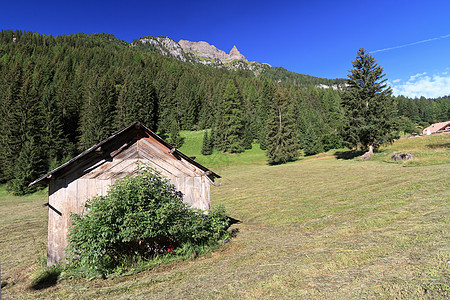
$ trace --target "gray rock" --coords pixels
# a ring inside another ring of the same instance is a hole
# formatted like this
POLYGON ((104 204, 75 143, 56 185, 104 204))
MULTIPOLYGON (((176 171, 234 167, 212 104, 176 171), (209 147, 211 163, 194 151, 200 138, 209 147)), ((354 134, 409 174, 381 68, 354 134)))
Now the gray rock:
POLYGON ((237 50, 236 46, 233 47, 229 54, 227 54, 223 51, 208 43, 204 41, 195 42, 184 40, 180 40, 179 44, 183 49, 186 52, 194 54, 195 56, 202 57, 215 60, 219 60, 223 63, 230 62, 234 60, 238 60, 247 61, 247 59, 237 50))
POLYGON ((396 161, 403 161, 413 159, 413 155, 409 153, 399 153, 392 155, 391 160, 396 161))

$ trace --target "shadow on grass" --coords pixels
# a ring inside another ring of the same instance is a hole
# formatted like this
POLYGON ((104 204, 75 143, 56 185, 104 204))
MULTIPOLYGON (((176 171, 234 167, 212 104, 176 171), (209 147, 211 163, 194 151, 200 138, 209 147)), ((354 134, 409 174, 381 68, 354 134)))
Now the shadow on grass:
POLYGON ((364 154, 365 152, 361 150, 350 150, 346 151, 338 151, 334 153, 334 156, 338 159, 350 160, 360 156, 364 154))
POLYGON ((232 217, 227 216, 229 222, 229 226, 228 228, 235 224, 241 223, 241 221, 232 217))
MULTIPOLYGON (((227 229, 228 230, 232 225, 241 223, 241 221, 237 219, 227 216, 229 223, 228 223, 229 225, 227 229)), ((235 238, 239 232, 239 228, 235 228, 231 230, 231 238, 235 238)))
POLYGON ((60 274, 61 274, 61 267, 57 266, 58 267, 54 267, 46 268, 39 273, 32 281, 31 289, 36 290, 40 290, 48 288, 53 286, 56 285, 60 274))
POLYGON ((446 148, 450 149, 450 143, 445 143, 443 144, 434 144, 426 145, 427 148, 433 149, 437 149, 441 148, 445 149, 446 148))

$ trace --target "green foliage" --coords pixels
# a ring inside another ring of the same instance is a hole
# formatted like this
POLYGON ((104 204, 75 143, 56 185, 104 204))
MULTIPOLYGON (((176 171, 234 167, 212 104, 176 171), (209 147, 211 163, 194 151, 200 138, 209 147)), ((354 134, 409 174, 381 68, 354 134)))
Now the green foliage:
POLYGON ((266 138, 265 138, 267 150, 266 153, 268 164, 279 164, 294 160, 298 157, 298 149, 299 149, 297 132, 295 128, 294 109, 294 105, 291 99, 287 96, 285 91, 279 90, 275 95, 272 101, 267 122, 266 138))
POLYGON ((36 191, 36 186, 30 187, 29 188, 28 184, 37 178, 37 174, 39 174, 40 157, 41 158, 43 153, 39 153, 39 149, 37 144, 35 143, 34 138, 27 135, 27 139, 24 144, 16 161, 14 167, 15 178, 12 179, 8 184, 9 190, 13 191, 15 195, 22 195, 30 193, 36 191))
POLYGON ((302 135, 302 142, 303 148, 305 155, 312 155, 323 152, 323 148, 320 140, 317 136, 313 127, 309 126, 306 131, 304 135, 302 135))
POLYGON ((243 135, 244 137, 243 115, 241 105, 242 105, 242 101, 240 93, 234 82, 230 79, 227 84, 223 93, 221 104, 220 116, 217 123, 216 130, 216 147, 221 151, 233 153, 239 153, 244 151, 244 142, 243 135))
MULTIPOLYGON (((316 136, 322 143, 325 150, 342 146, 342 139, 336 133, 346 132, 351 137, 355 135, 344 116, 341 101, 342 92, 338 90, 314 88, 320 84, 342 86, 342 79, 333 80, 292 73, 280 68, 262 68, 262 74, 255 77, 251 71, 230 71, 225 69, 183 62, 162 55, 137 41, 133 47, 109 34, 75 34, 55 37, 31 32, 1 30, 0 35, 0 129, 0 182, 10 182, 16 178, 15 184, 28 177, 18 174, 16 165, 26 141, 32 137, 35 149, 27 159, 35 168, 35 179, 116 131, 136 121, 140 121, 152 130, 170 134, 175 119, 179 130, 194 130, 213 128, 209 135, 216 149, 227 152, 240 152, 251 147, 251 142, 256 139, 262 149, 266 149, 267 121, 269 110, 276 88, 286 89, 298 107, 295 129, 301 135, 306 133, 306 124, 313 126, 316 136), (14 33, 17 42, 11 41, 14 33)), ((400 96, 395 98, 399 110, 398 115, 408 117, 414 124, 421 125, 450 120, 450 96, 433 99, 418 98, 412 99, 400 96)), ((179 137, 175 135, 175 144, 179 145, 179 137)), ((25 187, 29 182, 23 181, 20 186, 25 187)), ((378 124, 384 122, 382 117, 377 119, 378 124)))
POLYGON ((338 85, 342 85, 346 84, 344 79, 328 79, 315 77, 308 75, 295 73, 287 70, 281 67, 271 67, 273 68, 268 68, 263 71, 261 75, 262 77, 270 79, 274 81, 278 81, 285 82, 298 86, 303 87, 314 85, 319 85, 321 84, 329 86, 338 85))
POLYGON ((213 150, 212 141, 212 139, 208 137, 208 132, 206 129, 203 138, 201 153, 201 154, 206 155, 211 155, 213 150))
POLYGON ((418 133, 418 131, 416 127, 413 123, 408 117, 404 116, 403 116, 399 118, 398 123, 398 130, 406 134, 409 134, 414 132, 418 133))
POLYGON ((442 121, 450 120, 450 96, 446 96, 433 99, 427 99, 423 97, 418 98, 414 98, 414 99, 402 96, 396 96, 395 100, 397 104, 398 111, 398 115, 407 117, 413 122, 419 124, 420 122, 424 122, 430 124, 442 121))
POLYGON ((376 62, 376 60, 363 49, 359 49, 356 60, 352 62, 354 68, 350 71, 347 87, 342 102, 346 115, 345 126, 343 132, 345 142, 351 147, 360 147, 366 149, 372 146, 376 148, 383 144, 392 142, 394 137, 393 132, 395 130, 397 118, 396 108, 394 100, 391 96, 392 91, 386 84, 387 79, 382 79, 385 75, 382 68, 376 62))
POLYGON ((265 81, 261 92, 256 105, 257 115, 256 124, 258 129, 257 136, 258 141, 262 150, 267 150, 266 143, 266 126, 270 104, 272 99, 274 95, 274 85, 267 81, 265 81))
POLYGON ((184 139, 181 137, 180 132, 177 121, 174 118, 171 124, 169 133, 170 135, 170 143, 176 148, 178 148, 182 146, 184 142, 184 139))
POLYGON ((138 260, 146 260, 172 253, 171 250, 176 249, 175 253, 184 253, 189 249, 199 249, 206 245, 216 244, 220 239, 227 238, 228 219, 223 208, 212 210, 207 214, 202 211, 188 207, 186 203, 182 202, 182 194, 176 191, 172 185, 158 173, 147 166, 143 165, 137 168, 136 176, 123 179, 113 185, 105 196, 98 196, 86 202, 86 208, 88 212, 83 215, 72 215, 73 225, 70 230, 68 251, 71 268, 80 269, 90 272, 104 274, 112 273, 116 268, 125 268, 138 260))

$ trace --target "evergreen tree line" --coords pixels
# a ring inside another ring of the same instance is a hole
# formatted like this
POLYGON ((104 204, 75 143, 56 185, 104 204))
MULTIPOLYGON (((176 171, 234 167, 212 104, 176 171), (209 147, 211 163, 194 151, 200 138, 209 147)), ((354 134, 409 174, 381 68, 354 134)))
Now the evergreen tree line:
MULTIPOLYGON (((8 182, 9 189, 18 194, 31 193, 28 183, 118 130, 138 120, 154 131, 170 135, 170 142, 177 146, 181 145, 180 130, 196 130, 212 128, 210 146, 225 152, 240 152, 250 148, 253 141, 258 141, 261 147, 271 153, 272 140, 289 133, 296 138, 295 143, 307 153, 311 154, 342 146, 343 111, 341 103, 342 91, 310 87, 300 87, 298 82, 280 82, 261 77, 255 77, 250 71, 234 71, 183 62, 143 49, 133 47, 109 34, 79 34, 55 37, 28 32, 12 31, 0 31, 0 114, 0 182, 8 182), (277 128, 267 124, 282 124, 277 128)), ((444 105, 435 107, 434 116, 442 116, 441 107, 446 107, 448 116, 448 98, 441 98, 444 105)), ((406 115, 410 111, 401 111, 406 115)))
POLYGON ((424 97, 416 98, 410 98, 403 96, 399 96, 395 97, 397 103, 398 115, 406 117, 414 123, 425 127, 431 124, 438 122, 446 121, 450 120, 450 95, 448 96, 441 97, 434 99, 428 99, 424 97))

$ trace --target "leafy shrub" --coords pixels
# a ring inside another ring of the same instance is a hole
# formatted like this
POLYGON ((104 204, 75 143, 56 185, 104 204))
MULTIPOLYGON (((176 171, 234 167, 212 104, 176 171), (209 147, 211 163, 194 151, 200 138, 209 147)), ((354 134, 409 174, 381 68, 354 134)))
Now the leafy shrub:
POLYGON ((125 268, 138 260, 149 260, 166 255, 195 255, 201 250, 211 246, 218 245, 218 241, 230 237, 227 231, 228 225, 228 219, 222 207, 212 210, 207 214, 200 210, 192 208, 182 201, 182 194, 176 191, 173 185, 156 171, 147 166, 138 166, 136 176, 123 179, 112 185, 107 195, 95 197, 85 203, 89 213, 82 215, 72 215, 73 225, 69 233, 68 259, 70 267, 80 268, 90 272, 105 274, 111 273, 117 268, 125 268))

